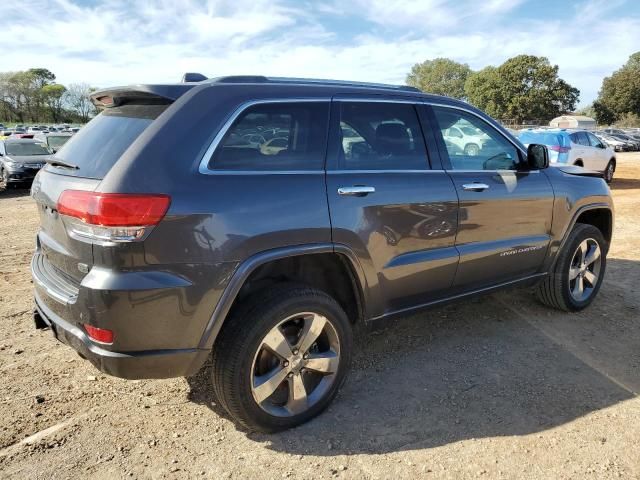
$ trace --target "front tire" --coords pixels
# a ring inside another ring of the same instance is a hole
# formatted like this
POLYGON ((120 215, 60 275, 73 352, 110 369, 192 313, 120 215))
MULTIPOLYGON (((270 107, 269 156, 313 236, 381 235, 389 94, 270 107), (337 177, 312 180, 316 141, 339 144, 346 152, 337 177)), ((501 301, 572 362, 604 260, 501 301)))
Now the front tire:
POLYGON ((480 153, 480 149, 478 145, 472 143, 465 145, 464 151, 465 155, 470 156, 476 156, 480 153))
POLYGON ((600 230, 591 225, 583 224, 576 224, 559 254, 553 269, 545 279, 538 287, 537 294, 540 301, 546 305, 562 310, 575 312, 583 309, 590 305, 596 296, 601 286, 606 268, 606 254, 608 250, 608 245, 600 230))
POLYGON ((232 313, 221 331, 214 347, 212 380, 216 397, 232 417, 250 431, 276 432, 300 425, 321 413, 333 400, 345 378, 350 366, 352 342, 351 326, 344 311, 336 301, 324 292, 304 286, 287 284, 268 288, 250 297, 232 313))

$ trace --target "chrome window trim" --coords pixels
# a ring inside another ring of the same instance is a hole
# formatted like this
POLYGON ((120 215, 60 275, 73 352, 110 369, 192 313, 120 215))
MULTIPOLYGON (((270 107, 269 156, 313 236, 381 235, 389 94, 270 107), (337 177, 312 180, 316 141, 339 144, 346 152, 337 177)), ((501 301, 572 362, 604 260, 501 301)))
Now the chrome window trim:
MULTIPOLYGON (((244 111, 253 106, 263 104, 279 103, 340 102, 396 103, 403 104, 410 104, 416 106, 423 105, 460 110, 470 114, 487 123, 519 151, 526 156, 526 151, 497 129, 480 114, 470 109, 461 106, 434 102, 421 98, 410 99, 396 98, 375 98, 359 96, 342 95, 338 94, 338 98, 333 97, 309 97, 271 98, 250 100, 239 105, 232 113, 224 123, 201 158, 198 169, 199 173, 207 175, 235 175, 310 174, 322 174, 325 170, 217 170, 208 168, 209 162, 219 144, 235 121, 244 111)), ((497 172, 500 170, 465 170, 445 169, 439 170, 435 169, 415 170, 387 170, 326 170, 327 173, 398 173, 451 172, 475 173, 484 172, 497 172)), ((539 173, 539 170, 532 170, 527 173, 539 173)))
POLYGON ((449 173, 495 173, 502 172, 525 173, 540 173, 540 170, 528 170, 524 172, 519 170, 505 169, 492 170, 472 169, 462 169, 458 170, 454 169, 448 170, 443 170, 449 173))
MULTIPOLYGON (((302 97, 293 97, 291 98, 275 98, 257 99, 245 102, 239 105, 232 113, 224 123, 201 158, 198 169, 199 173, 207 175, 215 175, 219 174, 228 175, 234 172, 233 174, 251 174, 252 171, 245 170, 220 170, 210 169, 208 165, 217 147, 233 124, 241 114, 249 108, 259 104, 290 103, 331 102, 331 97, 312 97, 308 98, 302 97)), ((273 171, 266 170, 264 171, 253 171, 266 174, 277 174, 275 173, 288 174, 298 171, 272 170, 273 171)), ((308 171, 300 171, 304 173, 313 172, 313 170, 308 171)))
POLYGON ((367 174, 386 173, 384 174, 393 173, 401 173, 405 174, 409 173, 413 174, 432 173, 444 173, 446 170, 438 169, 430 169, 426 170, 412 169, 383 169, 379 170, 371 169, 354 169, 352 170, 343 169, 339 170, 327 170, 326 173, 329 174, 367 174))
POLYGON ((308 174, 317 175, 324 174, 325 170, 224 170, 209 170, 206 172, 200 172, 209 175, 222 175, 226 176, 241 175, 300 175, 308 174))

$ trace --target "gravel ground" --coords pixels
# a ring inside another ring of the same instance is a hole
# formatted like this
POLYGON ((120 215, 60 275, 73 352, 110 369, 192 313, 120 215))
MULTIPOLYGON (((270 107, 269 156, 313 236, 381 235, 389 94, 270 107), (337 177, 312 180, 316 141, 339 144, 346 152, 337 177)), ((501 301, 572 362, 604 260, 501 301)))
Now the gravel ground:
POLYGON ((580 314, 564 314, 541 307, 527 290, 506 291, 402 319, 384 330, 358 337, 352 374, 331 408, 317 419, 297 429, 275 435, 255 435, 236 429, 214 402, 206 370, 190 379, 127 381, 103 375, 45 331, 34 331, 31 318, 31 285, 28 267, 37 226, 36 209, 26 191, 0 191, 0 319, 4 333, 0 339, 0 478, 380 478, 640 478, 640 291, 633 286, 640 284, 640 153, 619 154, 619 166, 612 188, 615 197, 617 220, 605 283, 593 306, 580 314))

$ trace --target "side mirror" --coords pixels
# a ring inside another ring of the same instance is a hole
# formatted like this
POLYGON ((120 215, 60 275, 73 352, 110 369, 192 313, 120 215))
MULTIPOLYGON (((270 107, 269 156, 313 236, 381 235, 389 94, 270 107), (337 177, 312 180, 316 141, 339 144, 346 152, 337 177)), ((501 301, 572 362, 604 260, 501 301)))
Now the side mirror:
POLYGON ((600 143, 596 146, 601 149, 605 149, 606 148, 604 144, 602 143, 600 143))
POLYGON ((544 169, 549 167, 549 156, 547 147, 545 145, 537 144, 529 144, 527 151, 527 163, 530 168, 535 170, 540 169, 544 169))

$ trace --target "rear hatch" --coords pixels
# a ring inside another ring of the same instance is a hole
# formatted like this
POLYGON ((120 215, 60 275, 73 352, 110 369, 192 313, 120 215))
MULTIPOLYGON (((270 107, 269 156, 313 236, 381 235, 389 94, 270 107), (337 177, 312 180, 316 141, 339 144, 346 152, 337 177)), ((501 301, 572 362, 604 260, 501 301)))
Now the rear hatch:
POLYGON ((551 164, 560 163, 566 163, 568 159, 568 154, 570 150, 570 145, 567 137, 557 132, 523 131, 518 134, 518 138, 527 148, 529 144, 542 144, 548 146, 549 159, 551 164))
MULTIPOLYGON (((111 89, 104 94, 97 94, 108 106, 73 137, 51 158, 35 179, 32 188, 32 196, 36 202, 40 217, 40 228, 37 238, 37 250, 33 260, 32 268, 36 285, 60 303, 65 304, 75 303, 82 278, 89 272, 94 262, 95 248, 99 248, 100 242, 89 236, 84 236, 77 227, 83 225, 82 210, 88 203, 77 202, 83 193, 96 191, 101 181, 124 153, 153 121, 166 109, 174 99, 151 95, 146 92, 137 96, 128 90, 125 95, 111 89), (79 191, 80 196, 68 195, 72 204, 67 203, 66 213, 76 208, 81 213, 75 217, 61 214, 60 199, 64 191, 79 191)), ((94 103, 101 103, 94 97, 94 103)))

